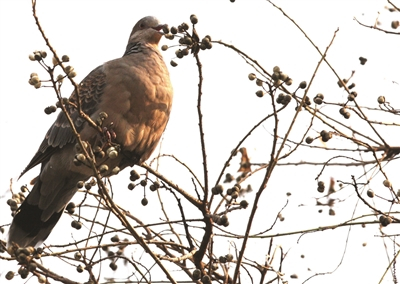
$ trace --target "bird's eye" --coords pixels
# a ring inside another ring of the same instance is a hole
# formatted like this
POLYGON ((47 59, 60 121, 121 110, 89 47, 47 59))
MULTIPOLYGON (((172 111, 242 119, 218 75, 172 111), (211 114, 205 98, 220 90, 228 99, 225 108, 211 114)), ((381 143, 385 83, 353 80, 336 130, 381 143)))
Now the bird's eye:
POLYGON ((144 23, 141 23, 140 25, 140 29, 143 29, 145 27, 144 23))

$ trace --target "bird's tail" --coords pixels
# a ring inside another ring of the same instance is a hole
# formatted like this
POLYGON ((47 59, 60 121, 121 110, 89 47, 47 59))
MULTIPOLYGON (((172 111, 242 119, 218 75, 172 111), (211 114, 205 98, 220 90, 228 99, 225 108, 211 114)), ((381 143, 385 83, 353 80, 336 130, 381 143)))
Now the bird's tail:
POLYGON ((66 206, 78 189, 73 185, 77 183, 69 178, 67 183, 62 182, 57 184, 58 186, 48 182, 45 185, 38 177, 31 191, 18 209, 10 226, 7 246, 10 247, 14 244, 16 244, 20 247, 25 247, 30 246, 37 247, 48 237, 52 230, 59 220, 66 206), (50 192, 52 194, 44 194, 50 192))
POLYGON ((10 227, 7 247, 13 246, 11 245, 16 244, 21 247, 34 246, 39 246, 48 236, 62 215, 63 211, 53 213, 51 217, 47 221, 42 221, 41 218, 43 212, 38 205, 32 205, 25 201, 24 201, 19 208, 14 218, 10 227))

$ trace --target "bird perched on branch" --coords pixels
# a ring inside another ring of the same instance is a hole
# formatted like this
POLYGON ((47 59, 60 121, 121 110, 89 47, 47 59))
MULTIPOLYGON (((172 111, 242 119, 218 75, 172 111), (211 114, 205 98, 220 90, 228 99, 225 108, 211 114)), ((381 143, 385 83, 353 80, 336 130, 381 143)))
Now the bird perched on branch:
POLYGON ((120 58, 109 61, 90 72, 79 85, 78 94, 74 92, 65 106, 76 131, 75 134, 65 114, 61 112, 47 133, 38 151, 21 175, 41 163, 40 175, 33 181, 34 187, 16 212, 9 231, 8 247, 15 245, 22 247, 40 245, 48 236, 60 218, 67 204, 79 188, 77 184, 90 178, 94 173, 87 158, 90 152, 94 153, 97 169, 101 168, 101 176, 111 176, 116 167, 120 169, 144 162, 154 151, 167 124, 172 104, 173 92, 167 68, 158 49, 158 44, 163 34, 160 30, 164 27, 155 17, 148 16, 137 22, 132 31, 124 55, 120 58), (89 123, 77 109, 79 95, 82 111, 95 123, 89 123), (81 137, 82 144, 78 143, 76 132, 81 137))

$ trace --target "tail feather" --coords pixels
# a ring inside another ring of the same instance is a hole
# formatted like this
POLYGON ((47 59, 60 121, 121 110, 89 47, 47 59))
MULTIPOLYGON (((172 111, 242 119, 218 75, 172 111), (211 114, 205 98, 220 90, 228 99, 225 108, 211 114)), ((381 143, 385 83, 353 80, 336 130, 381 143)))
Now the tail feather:
POLYGON ((51 217, 47 221, 42 221, 41 218, 43 211, 36 205, 31 205, 25 201, 20 207, 17 212, 10 227, 9 233, 8 244, 7 244, 9 248, 13 243, 17 243, 20 247, 35 246, 39 246, 48 236, 62 215, 63 211, 53 213, 51 217))

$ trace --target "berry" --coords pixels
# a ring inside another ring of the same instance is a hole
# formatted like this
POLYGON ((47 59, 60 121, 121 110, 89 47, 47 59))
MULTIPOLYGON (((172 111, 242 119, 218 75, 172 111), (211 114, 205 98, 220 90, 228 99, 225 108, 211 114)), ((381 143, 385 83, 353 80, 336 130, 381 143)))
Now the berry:
POLYGON ((164 25, 162 29, 164 34, 168 34, 170 30, 169 29, 168 25, 164 25))
POLYGON ((314 139, 311 137, 309 136, 306 138, 306 142, 307 144, 311 144, 312 143, 314 139))
POLYGON ((74 259, 76 260, 80 260, 82 256, 80 252, 76 252, 74 255, 74 259))
POLYGON ((194 25, 198 23, 198 19, 196 15, 191 15, 190 18, 191 23, 194 25))
POLYGON ((393 21, 391 22, 391 26, 393 29, 397 29, 399 27, 400 23, 399 21, 393 21))
POLYGON ((140 176, 135 170, 131 170, 130 175, 130 179, 131 181, 135 181, 140 178, 140 176))
POLYGON ((388 180, 384 180, 383 183, 384 186, 389 188, 390 187, 392 186, 391 182, 388 180))
POLYGON ((256 75, 254 73, 250 73, 248 76, 249 80, 252 81, 256 79, 256 75))
POLYGON ((240 207, 245 209, 246 208, 247 208, 249 204, 246 200, 242 200, 240 203, 240 207))
POLYGON ((307 82, 305 81, 303 81, 299 84, 299 88, 304 89, 307 87, 307 82))
POLYGON ((107 154, 110 159, 114 159, 118 157, 118 153, 116 149, 113 147, 109 147, 106 152, 107 152, 107 154))
POLYGON ((71 222, 71 226, 76 229, 79 230, 82 228, 82 224, 78 221, 74 220, 71 222))
POLYGON ((315 104, 320 105, 324 102, 323 101, 321 98, 316 97, 315 96, 313 100, 315 104))
POLYGON ((279 66, 275 66, 273 69, 274 74, 275 72, 278 73, 280 72, 280 67, 279 66))
POLYGON ((365 65, 365 64, 367 61, 367 59, 363 57, 359 57, 360 63, 361 65, 365 65))
POLYGON ((116 271, 118 267, 115 262, 111 262, 109 266, 113 271, 116 271))
POLYGON ((12 280, 14 276, 14 272, 12 271, 8 271, 5 277, 7 280, 12 280))
POLYGON ((256 92, 256 95, 261 98, 262 97, 264 96, 264 92, 261 90, 260 90, 256 92))
POLYGON ((201 275, 201 271, 199 269, 195 269, 192 274, 193 275, 193 279, 196 280, 200 279, 201 275))
POLYGON ((98 168, 100 172, 100 173, 104 173, 108 171, 108 169, 109 169, 107 165, 104 164, 102 165, 98 168))

